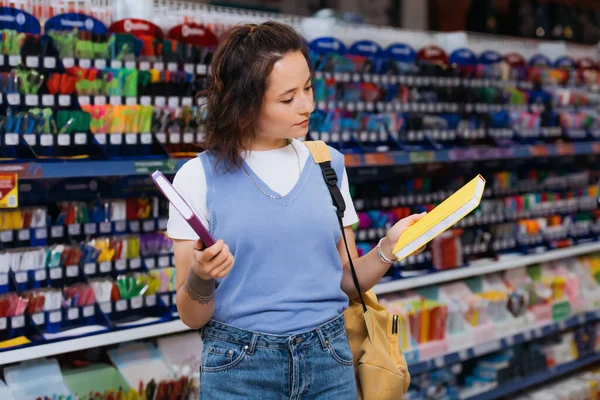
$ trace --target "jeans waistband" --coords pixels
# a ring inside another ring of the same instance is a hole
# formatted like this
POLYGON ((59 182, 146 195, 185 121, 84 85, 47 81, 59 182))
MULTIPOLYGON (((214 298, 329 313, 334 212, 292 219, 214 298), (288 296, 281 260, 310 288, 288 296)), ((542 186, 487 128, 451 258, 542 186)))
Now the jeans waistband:
POLYGON ((343 314, 310 331, 291 335, 276 335, 250 331, 242 329, 216 321, 211 321, 201 329, 201 336, 211 339, 224 341, 248 346, 249 353, 253 353, 255 348, 276 349, 288 349, 292 347, 299 349, 313 346, 319 343, 325 350, 328 346, 328 340, 345 333, 345 322, 343 314))

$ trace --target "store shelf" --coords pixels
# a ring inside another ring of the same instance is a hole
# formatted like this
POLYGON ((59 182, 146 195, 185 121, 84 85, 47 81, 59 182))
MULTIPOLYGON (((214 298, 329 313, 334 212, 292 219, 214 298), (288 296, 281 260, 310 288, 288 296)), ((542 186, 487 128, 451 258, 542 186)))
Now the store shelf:
POLYGON ((600 310, 596 312, 588 312, 575 315, 561 321, 526 329, 522 331, 513 333, 504 337, 495 339, 480 343, 474 346, 454 351, 426 360, 408 364, 409 372, 414 376, 449 365, 488 354, 510 346, 547 336, 588 323, 600 321, 600 310))
POLYGON ((405 290, 477 276, 521 267, 544 262, 587 254, 600 250, 600 242, 593 242, 562 249, 546 251, 538 254, 526 255, 514 255, 501 257, 499 261, 485 261, 477 262, 476 265, 438 272, 422 276, 397 280, 376 285, 373 290, 377 294, 382 294, 405 290))
POLYGON ((539 384, 549 381, 580 369, 594 364, 600 361, 600 352, 595 354, 581 358, 575 361, 554 367, 548 369, 544 371, 514 382, 504 384, 491 390, 484 391, 475 395, 464 397, 464 400, 491 400, 503 398, 510 395, 527 389, 539 384))
POLYGON ((4 365, 17 362, 34 359, 87 349, 142 339, 166 335, 175 333, 188 331, 190 328, 185 325, 179 320, 166 322, 115 331, 73 339, 59 341, 48 344, 34 345, 13 350, 0 352, 0 365, 4 365))

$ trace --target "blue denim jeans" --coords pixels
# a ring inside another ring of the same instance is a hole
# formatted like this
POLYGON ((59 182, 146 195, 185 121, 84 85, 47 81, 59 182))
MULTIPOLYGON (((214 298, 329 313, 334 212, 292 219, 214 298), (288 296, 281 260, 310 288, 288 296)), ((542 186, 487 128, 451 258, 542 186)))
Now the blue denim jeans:
POLYGON ((353 400, 357 399, 357 392, 351 351, 346 334, 343 315, 308 332, 287 336, 272 335, 243 330, 218 322, 211 322, 202 329, 203 351, 200 372, 200 399, 234 400, 238 399, 277 400, 286 399, 353 400))

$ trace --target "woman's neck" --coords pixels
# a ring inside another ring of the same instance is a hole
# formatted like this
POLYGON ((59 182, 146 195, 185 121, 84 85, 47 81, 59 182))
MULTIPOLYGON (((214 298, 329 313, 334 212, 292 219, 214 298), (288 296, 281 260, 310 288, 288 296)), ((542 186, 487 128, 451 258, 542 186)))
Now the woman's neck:
POLYGON ((289 143, 288 139, 282 138, 256 138, 251 144, 248 149, 250 151, 267 151, 282 148, 288 145, 289 143))

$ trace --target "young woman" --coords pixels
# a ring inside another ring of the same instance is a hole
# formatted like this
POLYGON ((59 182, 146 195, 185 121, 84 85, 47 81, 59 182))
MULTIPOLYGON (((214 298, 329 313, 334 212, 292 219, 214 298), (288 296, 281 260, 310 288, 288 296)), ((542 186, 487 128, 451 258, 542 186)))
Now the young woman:
MULTIPOLYGON (((184 165, 176 174, 174 185, 189 201, 218 242, 207 249, 177 212, 171 209, 167 233, 174 240, 177 278, 177 306, 182 322, 194 329, 202 329, 203 349, 200 382, 201 399, 353 399, 357 397, 351 350, 345 332, 343 314, 349 299, 357 297, 334 206, 320 169, 313 160, 307 147, 299 139, 307 134, 309 118, 314 108, 308 54, 302 39, 291 27, 269 21, 265 24, 236 26, 220 45, 213 58, 207 93, 206 151, 184 165)), ((358 258, 351 226, 358 220, 349 191, 343 156, 331 148, 333 163, 347 207, 343 222, 362 291, 370 290, 382 277, 393 259, 392 249, 402 232, 422 216, 414 215, 398 222, 379 243, 379 249, 358 258)))

